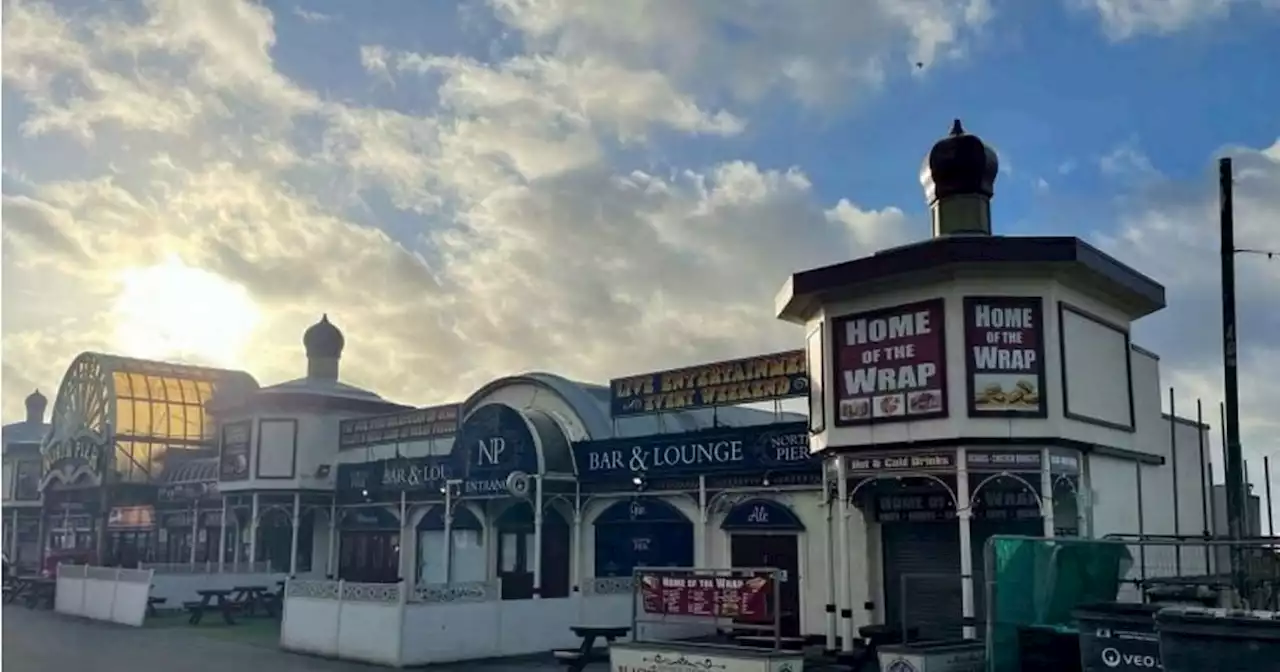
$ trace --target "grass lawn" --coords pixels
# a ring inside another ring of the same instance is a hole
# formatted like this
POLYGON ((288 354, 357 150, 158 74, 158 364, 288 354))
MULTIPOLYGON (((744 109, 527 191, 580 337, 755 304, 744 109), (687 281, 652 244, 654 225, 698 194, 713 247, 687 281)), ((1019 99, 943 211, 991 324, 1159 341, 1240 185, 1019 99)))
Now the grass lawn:
POLYGON ((202 636, 274 648, 279 646, 280 623, 277 619, 258 617, 253 618, 237 617, 235 625, 227 625, 218 612, 206 613, 199 625, 193 626, 188 623, 189 614, 184 611, 167 610, 159 612, 157 616, 147 618, 143 627, 154 629, 179 628, 202 636))

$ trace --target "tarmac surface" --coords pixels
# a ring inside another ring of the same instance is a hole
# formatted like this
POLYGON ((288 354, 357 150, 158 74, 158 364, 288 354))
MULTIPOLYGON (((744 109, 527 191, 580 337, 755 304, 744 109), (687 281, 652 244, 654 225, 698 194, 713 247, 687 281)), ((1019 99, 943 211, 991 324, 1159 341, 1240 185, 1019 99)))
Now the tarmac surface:
MULTIPOLYGON (((188 626, 133 628, 69 617, 46 610, 34 610, 15 605, 5 605, 0 613, 0 664, 6 672, 67 672, 77 670, 97 672, 138 672, 142 670, 179 670, 183 672, 351 672, 390 669, 287 653, 275 647, 269 636, 227 636, 229 628, 195 627, 188 626)), ((549 658, 543 659, 486 662, 430 667, 432 671, 469 672, 537 672, 564 669, 549 658)), ((587 670, 605 670, 607 665, 593 665, 587 670)))

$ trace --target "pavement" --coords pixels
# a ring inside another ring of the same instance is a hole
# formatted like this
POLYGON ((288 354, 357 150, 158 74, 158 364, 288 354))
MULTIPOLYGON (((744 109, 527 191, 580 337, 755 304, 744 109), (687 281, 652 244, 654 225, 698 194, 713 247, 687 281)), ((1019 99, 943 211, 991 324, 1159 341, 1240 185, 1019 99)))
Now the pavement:
MULTIPOLYGON (((245 631, 245 636, 232 635, 231 631, 242 626, 185 626, 135 628, 65 616, 46 610, 32 610, 18 605, 5 605, 0 613, 0 666, 7 672, 67 672, 71 670, 91 670, 95 672, 138 672, 142 670, 180 670, 184 672, 303 672, 370 672, 379 668, 363 664, 329 660, 280 651, 268 638, 245 631)), ((539 672, 563 669, 549 658, 431 666, 431 670, 455 672, 539 672)), ((589 666, 603 670, 608 666, 589 666)))

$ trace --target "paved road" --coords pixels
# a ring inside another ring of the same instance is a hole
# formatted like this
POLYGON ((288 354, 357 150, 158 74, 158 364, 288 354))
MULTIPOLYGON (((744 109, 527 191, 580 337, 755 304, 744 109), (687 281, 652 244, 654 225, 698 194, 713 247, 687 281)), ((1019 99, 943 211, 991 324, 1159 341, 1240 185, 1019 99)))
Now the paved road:
MULTIPOLYGON (((20 606, 5 606, 1 615, 3 638, 0 648, 0 663, 6 672, 66 672, 74 670, 91 670, 95 672, 138 672, 146 670, 179 670, 183 672, 266 672, 371 672, 375 667, 296 655, 256 644, 218 639, 182 628, 139 629, 66 617, 47 611, 33 611, 20 606)), ((515 661, 430 668, 472 672, 532 672, 558 669, 553 662, 515 661)))

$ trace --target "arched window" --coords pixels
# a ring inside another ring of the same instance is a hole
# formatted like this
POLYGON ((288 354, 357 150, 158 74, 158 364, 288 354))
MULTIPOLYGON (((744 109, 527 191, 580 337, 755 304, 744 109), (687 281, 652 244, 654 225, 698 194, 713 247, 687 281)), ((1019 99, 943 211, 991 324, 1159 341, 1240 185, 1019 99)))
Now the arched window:
POLYGON ((450 528, 452 558, 450 563, 445 563, 445 506, 437 505, 431 508, 417 525, 417 553, 416 582, 425 584, 454 583, 482 581, 487 580, 487 558, 483 545, 483 525, 468 507, 458 505, 453 508, 453 519, 450 528))
POLYGON ((595 577, 629 576, 635 567, 691 567, 694 561, 693 544, 693 526, 690 520, 668 502, 654 498, 635 498, 616 502, 604 511, 594 522, 595 577))

